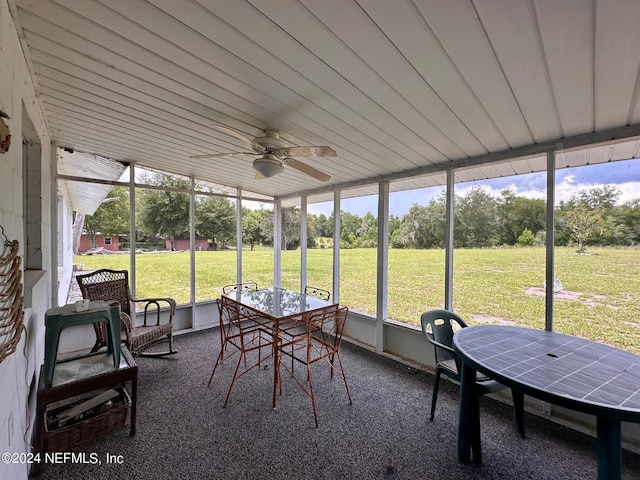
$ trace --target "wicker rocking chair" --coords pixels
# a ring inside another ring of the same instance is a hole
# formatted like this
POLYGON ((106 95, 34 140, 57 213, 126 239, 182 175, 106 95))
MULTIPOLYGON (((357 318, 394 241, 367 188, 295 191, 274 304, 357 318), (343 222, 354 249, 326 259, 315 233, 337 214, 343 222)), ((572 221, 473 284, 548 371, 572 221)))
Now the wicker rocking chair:
MULTIPOLYGON (((120 304, 122 329, 121 340, 134 356, 142 355, 149 356, 159 356, 177 353, 173 346, 173 318, 177 304, 173 298, 155 298, 133 299, 130 291, 127 270, 100 269, 90 273, 76 276, 83 298, 96 301, 118 302, 120 304), (143 325, 135 326, 135 303, 144 304, 143 311, 143 325), (146 352, 149 348, 166 341, 169 345, 168 351, 155 352, 146 352), (160 313, 161 305, 169 307, 169 321, 161 324, 160 313)), ((94 327, 96 335, 96 342, 92 349, 93 353, 106 345, 106 328, 104 323, 95 323, 94 327)))

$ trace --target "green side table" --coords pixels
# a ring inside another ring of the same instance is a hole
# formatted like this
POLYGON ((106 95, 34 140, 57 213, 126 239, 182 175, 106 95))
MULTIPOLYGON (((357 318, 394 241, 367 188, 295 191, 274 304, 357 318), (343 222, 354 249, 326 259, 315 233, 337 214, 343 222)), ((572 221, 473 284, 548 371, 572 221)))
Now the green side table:
POLYGON ((120 364, 120 339, 121 325, 119 304, 110 305, 109 303, 100 301, 91 301, 86 311, 76 312, 76 304, 70 304, 59 307, 54 307, 47 310, 45 314, 45 342, 44 365, 44 382, 46 387, 51 387, 53 380, 60 335, 63 329, 72 326, 105 322, 107 327, 107 351, 112 355, 114 368, 118 368, 120 364))

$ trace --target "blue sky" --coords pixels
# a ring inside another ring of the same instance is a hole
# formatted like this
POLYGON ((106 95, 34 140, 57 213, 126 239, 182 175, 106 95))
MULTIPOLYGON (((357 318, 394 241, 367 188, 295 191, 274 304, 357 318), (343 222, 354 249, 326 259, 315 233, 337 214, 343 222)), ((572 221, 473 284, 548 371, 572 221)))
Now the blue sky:
MULTIPOLYGON (((556 201, 566 200, 581 190, 615 184, 621 192, 618 202, 623 203, 640 197, 640 160, 627 160, 581 167, 558 169, 556 173, 556 201)), ((464 194, 465 190, 480 184, 491 194, 498 195, 500 191, 510 188, 518 195, 530 198, 546 198, 546 172, 541 172, 482 181, 460 183, 456 185, 456 194, 464 194)), ((425 205, 438 191, 445 189, 444 186, 390 193, 390 214, 402 217, 414 203, 425 205)), ((377 216, 377 195, 341 200, 341 209, 363 217, 368 211, 377 216)), ((333 208, 333 201, 308 205, 309 213, 330 215, 333 208)))

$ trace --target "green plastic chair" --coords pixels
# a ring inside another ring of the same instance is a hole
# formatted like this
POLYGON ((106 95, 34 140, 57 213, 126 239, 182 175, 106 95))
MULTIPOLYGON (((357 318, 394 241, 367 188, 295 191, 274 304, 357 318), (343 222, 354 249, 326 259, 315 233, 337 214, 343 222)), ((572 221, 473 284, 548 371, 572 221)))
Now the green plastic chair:
MULTIPOLYGON (((435 347, 436 376, 433 390, 430 417, 431 422, 434 417, 440 378, 444 374, 459 383, 461 379, 461 361, 453 349, 453 336, 457 330, 468 326, 466 322, 453 312, 446 310, 433 310, 422 313, 421 318, 421 325, 423 336, 435 347)), ((512 393, 514 408, 514 415, 513 422, 521 437, 525 439, 524 420, 524 395, 512 388, 512 393)), ((490 393, 499 391, 507 387, 477 372, 476 381, 476 393, 478 397, 490 393)))

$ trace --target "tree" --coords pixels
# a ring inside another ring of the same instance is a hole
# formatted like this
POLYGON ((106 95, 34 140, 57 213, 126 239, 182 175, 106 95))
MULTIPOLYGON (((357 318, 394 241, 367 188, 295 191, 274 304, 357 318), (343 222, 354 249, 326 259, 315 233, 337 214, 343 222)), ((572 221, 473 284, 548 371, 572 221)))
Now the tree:
MULTIPOLYGON (((274 219, 273 211, 261 209, 253 211, 246 223, 243 220, 243 232, 247 232, 248 238, 246 239, 250 244, 253 239, 259 239, 264 244, 273 245, 274 219)), ((300 211, 298 207, 285 207, 281 209, 281 248, 286 250, 290 248, 293 249, 297 248, 300 238, 300 211)))
POLYGON ((107 235, 120 235, 129 232, 129 218, 130 218, 128 189, 120 186, 116 186, 111 189, 101 205, 98 208, 93 215, 87 215, 84 219, 84 229, 90 237, 92 247, 96 248, 96 237, 98 234, 107 235))
POLYGON ((634 199, 616 208, 612 212, 612 217, 615 224, 624 226, 626 231, 626 236, 622 239, 619 235, 617 238, 621 245, 635 245, 640 243, 640 199, 634 199))
POLYGON ((578 251, 582 253, 588 244, 598 244, 605 245, 624 244, 629 234, 629 229, 618 223, 619 218, 615 212, 621 207, 616 207, 617 200, 621 193, 615 186, 606 185, 602 186, 580 191, 566 202, 560 204, 557 210, 558 226, 556 233, 556 245, 567 244, 571 239, 578 244, 578 251))
POLYGON ((531 199, 517 196, 509 189, 501 191, 501 196, 497 201, 498 225, 498 242, 502 244, 511 245, 515 244, 520 236, 526 228, 535 236, 539 230, 545 230, 546 214, 546 207, 545 200, 541 199, 531 199))
POLYGON ((398 233, 394 234, 393 245, 398 244, 410 248, 440 248, 444 246, 445 230, 446 195, 442 191, 432 198, 426 206, 415 204, 410 208, 409 212, 402 217, 398 233))
POLYGON ((328 218, 322 213, 316 217, 315 225, 316 229, 316 236, 321 237, 329 237, 329 238, 333 236, 333 217, 332 215, 328 218))
POLYGON ((307 213, 307 248, 313 248, 317 246, 317 229, 316 225, 317 219, 317 215, 307 213))
POLYGON ((532 232, 527 228, 526 227, 520 236, 519 236, 517 241, 517 245, 522 246, 532 246, 534 243, 536 238, 532 232))
POLYGON ((72 228, 73 254, 77 255, 79 251, 80 243, 82 232, 84 228, 84 223, 86 215, 83 213, 75 212, 73 225, 72 228))
POLYGON ((599 206, 591 210, 586 204, 580 204, 565 214, 564 221, 570 232, 572 238, 578 243, 578 253, 583 253, 585 248, 585 242, 596 235, 601 234, 605 224, 602 214, 602 207, 599 206))
POLYGON ((392 248, 403 248, 403 246, 399 240, 399 236, 401 231, 402 220, 398 216, 390 215, 388 225, 388 230, 389 246, 392 248))
POLYGON ((454 242, 456 247, 468 248, 493 246, 498 241, 496 233, 498 229, 497 200, 480 186, 476 186, 468 190, 460 199, 456 198, 454 215, 455 221, 455 227, 454 242))
POLYGON ((612 185, 604 185, 601 187, 596 187, 580 191, 569 200, 575 204, 585 204, 590 210, 599 207, 605 212, 614 208, 621 193, 617 187, 612 185))
MULTIPOLYGON (((189 232, 189 224, 190 200, 188 194, 169 190, 143 189, 138 190, 137 212, 138 224, 142 234, 157 237, 168 237, 171 242, 171 249, 175 250, 175 238, 188 238, 189 232)), ((188 180, 178 179, 165 175, 151 175, 143 179, 150 185, 173 189, 181 189, 188 190, 190 186, 188 180)))
POLYGON ((263 223, 265 219, 271 218, 272 213, 270 211, 262 209, 252 210, 243 208, 242 222, 243 242, 250 244, 250 249, 253 250, 255 245, 266 242, 266 238, 263 232, 263 223))
POLYGON ((226 198, 214 196, 207 196, 203 199, 199 199, 196 211, 195 219, 196 223, 196 235, 212 240, 215 248, 217 240, 223 243, 230 241, 235 238, 236 213, 236 209, 233 203, 226 198))
POLYGON ((340 235, 341 245, 344 244, 348 248, 353 248, 355 245, 356 239, 358 235, 358 231, 361 225, 361 220, 358 215, 345 211, 341 211, 341 224, 340 235))
POLYGON ((377 247, 377 220, 370 211, 363 217, 360 226, 357 231, 357 238, 356 243, 358 247, 373 248, 377 247))
POLYGON ((403 216, 398 239, 402 244, 409 248, 433 248, 435 239, 434 236, 434 231, 428 207, 415 204, 410 207, 408 212, 403 216))
POLYGON ((282 249, 286 250, 290 248, 295 249, 299 243, 300 235, 300 210, 296 207, 286 207, 281 209, 281 223, 282 249))

